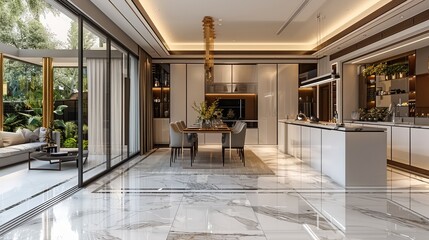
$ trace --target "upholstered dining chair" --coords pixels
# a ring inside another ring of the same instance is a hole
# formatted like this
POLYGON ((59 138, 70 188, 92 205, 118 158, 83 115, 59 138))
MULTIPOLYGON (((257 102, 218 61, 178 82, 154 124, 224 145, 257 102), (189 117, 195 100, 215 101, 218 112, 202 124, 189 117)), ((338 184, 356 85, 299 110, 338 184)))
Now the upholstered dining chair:
MULTIPOLYGON (((186 135, 188 138, 188 139, 193 141, 194 143, 194 155, 195 153, 195 156, 198 151, 198 134, 196 133, 189 133, 186 135)), ((182 120, 176 122, 182 132, 183 130, 183 129, 187 128, 187 127, 186 123, 182 120)))
MULTIPOLYGON (((231 148, 237 149, 240 159, 243 163, 244 167, 245 166, 245 162, 244 147, 247 124, 243 122, 237 122, 235 126, 232 128, 231 139, 231 148)), ((229 148, 230 141, 229 138, 230 138, 230 134, 225 134, 223 138, 222 139, 222 155, 223 167, 225 163, 225 156, 224 158, 225 148, 229 148)))
MULTIPOLYGON (((178 126, 177 123, 172 122, 171 124, 170 122, 170 148, 171 152, 170 157, 170 168, 173 161, 174 163, 176 159, 181 150, 182 146, 182 132, 178 126)), ((186 137, 184 137, 183 140, 183 148, 184 148, 190 149, 191 163, 191 167, 192 165, 195 154, 194 156, 194 142, 186 137)))

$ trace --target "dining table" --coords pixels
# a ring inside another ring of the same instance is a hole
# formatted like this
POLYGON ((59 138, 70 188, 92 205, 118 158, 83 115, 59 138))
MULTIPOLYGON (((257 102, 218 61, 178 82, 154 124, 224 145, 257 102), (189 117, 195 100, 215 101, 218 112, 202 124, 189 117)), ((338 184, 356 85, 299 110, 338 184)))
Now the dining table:
POLYGON ((184 144, 185 134, 200 133, 225 133, 230 135, 229 138, 229 157, 231 161, 232 155, 231 146, 232 146, 231 142, 232 138, 232 129, 225 124, 221 124, 223 125, 214 126, 207 128, 203 128, 197 125, 194 125, 186 127, 182 132, 182 158, 183 160, 183 155, 184 147, 183 149, 184 144))

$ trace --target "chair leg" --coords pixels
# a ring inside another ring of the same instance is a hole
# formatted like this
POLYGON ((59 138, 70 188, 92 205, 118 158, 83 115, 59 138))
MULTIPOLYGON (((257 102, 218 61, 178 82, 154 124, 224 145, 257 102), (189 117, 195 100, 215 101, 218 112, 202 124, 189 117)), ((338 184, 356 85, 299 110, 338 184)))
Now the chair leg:
POLYGON ((225 149, 226 148, 222 147, 222 157, 223 167, 225 163, 224 154, 225 156, 225 149))
POLYGON ((175 150, 174 148, 171 148, 170 159, 170 166, 171 168, 173 158, 173 154, 175 150))
POLYGON ((244 167, 245 165, 245 159, 244 148, 241 149, 242 155, 242 159, 244 167))
POLYGON ((190 149, 191 166, 192 168, 193 161, 194 151, 192 146, 190 149))

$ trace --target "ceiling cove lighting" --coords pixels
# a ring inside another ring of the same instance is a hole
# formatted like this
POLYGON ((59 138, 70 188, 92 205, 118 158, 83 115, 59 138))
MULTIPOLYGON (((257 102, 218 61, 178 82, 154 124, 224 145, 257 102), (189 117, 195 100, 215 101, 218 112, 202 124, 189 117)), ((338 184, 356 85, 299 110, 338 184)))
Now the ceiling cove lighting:
POLYGON ((203 22, 203 30, 205 45, 205 60, 204 58, 205 79, 206 83, 212 84, 213 83, 214 75, 214 41, 215 37, 214 26, 214 21, 212 17, 210 16, 205 16, 202 22, 203 22))
POLYGON ((365 57, 351 63, 354 64, 359 63, 365 60, 370 59, 377 56, 393 51, 410 45, 420 42, 424 40, 429 39, 429 36, 426 36, 426 37, 407 43, 404 44, 387 50, 377 53, 367 57, 365 57))

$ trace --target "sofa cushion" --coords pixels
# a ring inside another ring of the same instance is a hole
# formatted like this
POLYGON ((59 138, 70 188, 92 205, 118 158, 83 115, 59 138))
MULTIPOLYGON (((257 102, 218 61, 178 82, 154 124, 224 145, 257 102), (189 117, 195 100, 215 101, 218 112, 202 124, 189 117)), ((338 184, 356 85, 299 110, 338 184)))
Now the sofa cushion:
POLYGON ((21 144, 25 143, 25 139, 23 135, 24 134, 19 133, 9 132, 3 132, 5 131, 1 132, 1 138, 3 139, 3 143, 4 147, 10 146, 12 145, 21 144))
POLYGON ((23 144, 15 145, 8 147, 9 148, 14 149, 18 151, 23 152, 35 151, 35 150, 40 148, 42 146, 47 144, 43 142, 34 142, 32 143, 27 143, 23 144))
POLYGON ((15 155, 22 153, 23 152, 17 149, 15 149, 11 147, 2 147, 4 148, 0 148, 0 158, 7 157, 15 155))

